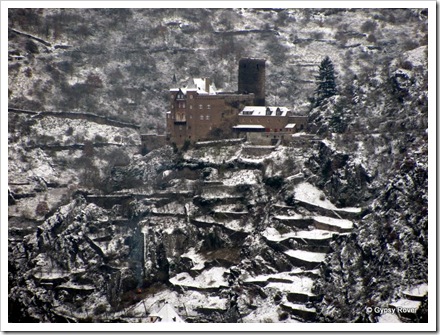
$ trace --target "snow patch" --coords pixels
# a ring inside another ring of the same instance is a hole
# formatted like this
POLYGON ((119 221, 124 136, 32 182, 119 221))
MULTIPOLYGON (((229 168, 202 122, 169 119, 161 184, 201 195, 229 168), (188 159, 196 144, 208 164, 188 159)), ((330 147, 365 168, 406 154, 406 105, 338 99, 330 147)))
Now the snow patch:
POLYGON ((195 251, 195 248, 190 248, 187 252, 181 255, 181 257, 186 257, 191 259, 194 265, 193 266, 191 269, 194 270, 201 270, 205 267, 205 263, 206 259, 195 251))
POLYGON ((302 182, 295 187, 294 194, 295 199, 303 202, 311 204, 315 206, 331 210, 358 213, 361 211, 361 208, 346 207, 344 208, 338 208, 325 198, 325 196, 323 192, 314 186, 307 182, 302 182))
POLYGON ((298 231, 282 234, 281 234, 274 228, 269 227, 261 234, 266 238, 271 241, 277 242, 285 240, 291 238, 301 238, 315 240, 319 240, 331 238, 333 234, 337 234, 337 233, 319 229, 308 230, 298 231))
POLYGON ((222 267, 215 267, 205 271, 199 275, 194 278, 189 274, 185 272, 179 273, 174 277, 169 280, 174 285, 191 287, 198 288, 218 288, 222 286, 227 286, 227 283, 223 275, 225 274, 226 269, 222 267))
POLYGON ((326 256, 326 253, 313 252, 309 251, 301 250, 286 250, 288 251, 283 252, 289 256, 309 262, 323 262, 326 256))
POLYGON ((314 219, 314 220, 325 224, 339 227, 343 229, 349 229, 353 228, 353 224, 351 221, 344 219, 337 219, 329 217, 323 216, 317 216, 312 218, 314 219))
POLYGON ((234 172, 230 178, 226 179, 223 180, 223 184, 228 186, 243 185, 250 185, 257 184, 260 182, 261 178, 261 172, 258 170, 241 170, 237 172, 234 172))

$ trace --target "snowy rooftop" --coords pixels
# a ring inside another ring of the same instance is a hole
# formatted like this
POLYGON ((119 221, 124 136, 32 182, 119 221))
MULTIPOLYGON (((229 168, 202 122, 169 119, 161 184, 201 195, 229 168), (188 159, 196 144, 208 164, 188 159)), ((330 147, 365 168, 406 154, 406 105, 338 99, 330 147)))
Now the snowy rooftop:
POLYGON ((261 125, 238 125, 233 127, 235 129, 265 129, 265 127, 261 125))
POLYGON ((170 91, 182 91, 182 93, 186 95, 188 90, 189 91, 197 91, 198 94, 203 94, 216 95, 217 93, 217 89, 214 83, 211 82, 209 78, 192 78, 186 86, 179 88, 171 88, 170 91))
POLYGON ((247 106, 238 114, 241 116, 287 116, 287 113, 290 112, 290 109, 286 107, 268 106, 267 107, 263 106, 247 106))

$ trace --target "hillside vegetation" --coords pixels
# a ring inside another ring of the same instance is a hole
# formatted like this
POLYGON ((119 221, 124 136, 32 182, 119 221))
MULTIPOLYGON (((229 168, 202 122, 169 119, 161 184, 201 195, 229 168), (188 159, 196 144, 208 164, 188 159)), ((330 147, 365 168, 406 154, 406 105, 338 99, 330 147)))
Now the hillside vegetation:
POLYGON ((8 93, 9 307, 9 322, 145 322, 145 314, 168 300, 188 322, 381 322, 382 316, 365 309, 409 302, 418 306, 417 313, 396 316, 395 322, 427 322, 427 295, 416 296, 406 293, 428 284, 428 163, 428 41, 426 9, 9 9, 8 93), (236 91, 238 62, 241 57, 266 58, 266 104, 289 106, 297 113, 309 116, 308 133, 288 146, 258 146, 250 141, 219 141, 177 150, 169 146, 141 155, 140 133, 164 132, 170 87, 183 85, 192 77, 211 77, 219 90, 236 91), (326 57, 331 61, 335 81, 328 96, 316 96, 320 65, 326 57))

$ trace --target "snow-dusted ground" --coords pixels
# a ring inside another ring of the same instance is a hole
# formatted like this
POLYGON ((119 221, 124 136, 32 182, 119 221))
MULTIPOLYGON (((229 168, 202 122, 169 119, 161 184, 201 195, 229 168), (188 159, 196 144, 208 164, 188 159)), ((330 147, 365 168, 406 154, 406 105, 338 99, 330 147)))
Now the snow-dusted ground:
POLYGON ((421 284, 413 287, 412 287, 407 290, 403 291, 403 293, 408 295, 411 296, 417 297, 421 297, 425 296, 428 292, 428 284, 424 283, 421 284))
POLYGON ((390 302, 390 306, 403 309, 411 309, 414 313, 420 306, 421 302, 407 299, 400 299, 396 301, 391 303, 390 302))
POLYGON ((179 202, 174 201, 174 202, 169 203, 159 207, 153 207, 152 209, 152 213, 157 214, 169 214, 171 215, 180 214, 182 215, 186 213, 185 211, 185 207, 181 204, 177 203, 179 202))
POLYGON ((377 320, 378 323, 402 323, 402 322, 396 314, 390 313, 384 313, 379 316, 377 320))
MULTIPOLYGON (((257 322, 262 323, 271 323, 280 322, 279 319, 280 312, 279 312, 278 308, 274 308, 272 304, 262 304, 257 307, 256 311, 251 312, 248 316, 243 317, 243 322, 248 323, 253 323, 257 322)), ((282 322, 291 323, 300 323, 300 321, 293 319, 289 318, 282 322)))
POLYGON ((288 251, 284 251, 284 253, 292 257, 303 260, 309 262, 321 262, 325 259, 326 255, 326 253, 313 252, 302 250, 286 250, 288 251))
POLYGON ((261 180, 261 171, 259 170, 241 170, 237 172, 235 172, 228 178, 222 180, 223 184, 227 186, 242 185, 249 185, 258 184, 261 180))
POLYGON ((303 220, 308 219, 308 217, 301 214, 294 213, 291 215, 275 215, 274 218, 282 221, 283 220, 303 220))
POLYGON ((124 128, 97 123, 86 120, 74 119, 67 119, 56 117, 47 116, 36 120, 36 124, 32 126, 35 138, 43 138, 43 136, 51 136, 58 142, 65 145, 74 144, 76 139, 79 143, 84 143, 84 141, 90 141, 94 142, 96 137, 101 137, 103 142, 124 145, 140 145, 140 136, 138 131, 128 128, 124 128), (70 136, 68 134, 70 130, 70 136))
POLYGON ((297 304, 289 302, 285 302, 282 304, 294 310, 300 310, 309 312, 314 313, 316 312, 316 309, 312 307, 311 308, 304 306, 306 305, 301 304, 297 304))
POLYGON ((149 296, 134 306, 122 311, 120 315, 129 315, 135 317, 144 317, 146 314, 145 309, 147 309, 148 314, 153 314, 158 312, 162 308, 165 303, 169 303, 176 311, 180 316, 184 318, 188 316, 198 316, 194 309, 199 308, 204 308, 216 310, 225 310, 227 307, 227 299, 221 298, 215 295, 210 295, 191 290, 186 290, 182 293, 180 293, 166 289, 149 296))
POLYGON ((230 186, 217 186, 213 187, 205 187, 203 190, 202 197, 206 199, 221 199, 223 198, 228 199, 233 198, 237 198, 237 195, 233 194, 234 189, 230 186))
POLYGON ((261 234, 271 241, 277 242, 285 240, 291 238, 301 238, 315 240, 320 240, 332 238, 333 234, 337 234, 337 233, 321 229, 305 230, 298 231, 287 233, 281 234, 274 228, 269 227, 261 234))
POLYGON ((292 277, 288 279, 291 280, 291 283, 283 282, 270 282, 265 286, 268 288, 275 288, 279 291, 284 292, 289 292, 307 294, 305 295, 314 296, 311 292, 314 281, 310 278, 302 276, 298 276, 296 277, 292 277))
POLYGON ((325 196, 323 192, 311 184, 307 182, 302 182, 296 186, 294 191, 294 195, 295 199, 307 203, 320 207, 331 210, 346 212, 357 213, 361 212, 361 208, 348 207, 342 208, 338 208, 329 201, 325 196))
MULTIPOLYGON (((203 216, 199 216, 194 219, 198 221, 215 225, 220 225, 232 230, 236 231, 249 232, 249 233, 253 231, 254 227, 253 227, 251 222, 242 222, 242 221, 238 219, 216 220, 210 216, 205 215, 203 216)), ((242 212, 216 212, 219 213, 226 213, 224 214, 230 213, 239 214, 237 215, 245 214, 242 212)))
POLYGON ((217 288, 228 285, 224 277, 224 273, 228 270, 221 267, 214 267, 201 273, 199 276, 193 277, 189 274, 185 272, 179 273, 174 278, 170 278, 170 282, 174 285, 187 287, 200 288, 217 288))
POLYGON ((323 216, 315 216, 314 215, 313 220, 329 225, 337 227, 344 229, 349 229, 353 228, 353 224, 350 220, 342 219, 337 219, 329 217, 323 216))
POLYGON ((205 263, 207 260, 201 255, 195 251, 195 248, 190 248, 187 252, 181 255, 181 257, 186 257, 191 259, 193 263, 193 267, 190 269, 195 270, 201 270, 205 267, 205 263))

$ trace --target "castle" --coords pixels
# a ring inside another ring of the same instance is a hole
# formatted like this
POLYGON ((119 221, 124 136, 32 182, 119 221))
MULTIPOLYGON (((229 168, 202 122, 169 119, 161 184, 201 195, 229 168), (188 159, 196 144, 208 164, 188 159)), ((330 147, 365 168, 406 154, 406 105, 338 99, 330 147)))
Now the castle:
POLYGON ((304 129, 307 123, 307 117, 301 116, 295 116, 287 107, 265 107, 265 59, 246 58, 239 61, 238 82, 238 92, 219 92, 209 78, 194 78, 186 87, 170 89, 170 110, 166 113, 167 131, 167 141, 180 147, 186 142, 193 143, 202 140, 237 137, 241 137, 250 132, 264 132, 266 137, 272 136, 276 137, 304 129))

